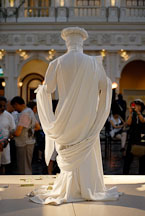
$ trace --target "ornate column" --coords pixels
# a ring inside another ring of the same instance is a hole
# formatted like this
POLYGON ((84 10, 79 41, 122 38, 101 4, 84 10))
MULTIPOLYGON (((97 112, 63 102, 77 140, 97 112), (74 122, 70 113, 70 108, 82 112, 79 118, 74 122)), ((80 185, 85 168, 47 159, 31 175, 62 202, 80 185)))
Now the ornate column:
POLYGON ((126 7, 126 0, 120 0, 120 7, 126 7))
POLYGON ((110 78, 112 81, 112 82, 116 82, 116 78, 119 77, 119 58, 120 58, 117 52, 113 51, 108 52, 110 51, 108 51, 106 57, 106 70, 107 74, 110 78))
POLYGON ((101 7, 105 7, 106 5, 105 4, 105 0, 101 0, 101 7))
POLYGON ((111 79, 112 82, 116 82, 118 85, 118 86, 115 91, 116 91, 117 95, 119 92, 119 86, 120 76, 119 71, 120 57, 117 52, 113 51, 111 51, 107 53, 106 58, 106 66, 105 68, 107 76, 111 79))
POLYGON ((13 97, 17 95, 17 75, 18 77, 17 73, 18 57, 15 52, 7 52, 7 54, 5 56, 5 80, 6 84, 5 89, 5 95, 7 99, 11 99, 13 97))
POLYGON ((75 5, 75 0, 70 0, 70 7, 74 7, 75 5))
POLYGON ((10 7, 9 0, 5 0, 5 7, 10 7))
POLYGON ((3 9, 5 6, 5 0, 0 0, 3 2, 1 4, 3 9))
POLYGON ((110 1, 111 0, 105 0, 105 7, 107 7, 111 6, 110 1))
POLYGON ((20 4, 20 0, 15 0, 15 7, 18 7, 20 4))

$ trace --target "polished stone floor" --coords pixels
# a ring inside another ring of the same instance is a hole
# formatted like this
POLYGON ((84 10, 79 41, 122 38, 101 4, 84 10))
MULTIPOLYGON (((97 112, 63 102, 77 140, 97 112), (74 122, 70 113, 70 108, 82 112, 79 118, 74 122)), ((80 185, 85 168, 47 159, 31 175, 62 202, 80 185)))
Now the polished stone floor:
POLYGON ((98 202, 90 201, 78 202, 63 204, 58 206, 48 205, 42 205, 31 202, 26 195, 36 188, 40 185, 46 185, 52 184, 55 176, 47 175, 39 176, 33 175, 29 176, 25 175, 21 176, 8 176, 1 176, 0 181, 0 216, 25 216, 29 215, 34 216, 92 216, 110 216, 114 215, 121 216, 145 216, 145 176, 129 175, 130 176, 116 175, 105 175, 104 178, 105 185, 109 188, 115 186, 117 186, 119 192, 123 192, 123 194, 118 200, 112 201, 96 201, 98 202))

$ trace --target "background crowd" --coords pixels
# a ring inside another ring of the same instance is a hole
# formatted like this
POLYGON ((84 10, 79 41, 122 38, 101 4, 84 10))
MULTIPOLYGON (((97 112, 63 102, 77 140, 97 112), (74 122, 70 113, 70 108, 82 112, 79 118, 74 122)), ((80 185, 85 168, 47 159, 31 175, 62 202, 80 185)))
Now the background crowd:
MULTIPOLYGON (((56 174, 56 172, 60 172, 56 162, 57 153, 55 149, 50 161, 49 166, 46 166, 44 157, 45 145, 45 135, 41 126, 37 112, 37 108, 36 101, 29 101, 26 105, 22 97, 16 96, 11 101, 7 101, 6 97, 0 96, 0 174, 32 174, 32 161, 43 164, 45 168, 44 174, 56 174), (15 167, 17 171, 14 172, 15 167)), ((119 94, 118 99, 112 101, 111 111, 107 121, 105 125, 105 129, 110 136, 110 140, 120 140, 120 151, 122 155, 123 159, 123 174, 129 174, 130 170, 131 163, 133 162, 134 157, 138 158, 139 164, 139 174, 145 174, 145 116, 143 112, 145 108, 143 101, 139 99, 134 100, 130 105, 129 109, 129 113, 130 114, 126 115, 127 107, 126 103, 121 94, 119 94)), ((58 101, 54 100, 53 103, 53 111, 55 112, 56 107, 58 101)))

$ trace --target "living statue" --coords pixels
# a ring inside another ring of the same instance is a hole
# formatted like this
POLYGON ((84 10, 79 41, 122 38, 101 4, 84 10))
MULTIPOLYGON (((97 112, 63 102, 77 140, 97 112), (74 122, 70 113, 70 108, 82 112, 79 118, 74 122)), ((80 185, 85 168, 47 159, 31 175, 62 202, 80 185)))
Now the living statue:
POLYGON ((63 30, 61 34, 62 38, 65 40, 68 51, 67 53, 57 58, 50 63, 46 74, 44 84, 38 87, 37 92, 38 113, 46 136, 46 147, 45 154, 47 165, 54 150, 54 144, 58 153, 57 160, 61 172, 58 176, 54 184, 53 189, 49 191, 48 186, 44 186, 43 187, 30 193, 31 200, 37 203, 47 204, 49 203, 57 205, 62 203, 89 200, 97 201, 104 200, 116 200, 119 196, 116 187, 107 190, 104 184, 99 134, 108 116, 110 108, 112 89, 111 82, 105 73, 102 63, 102 57, 90 56, 83 53, 83 41, 87 39, 88 35, 84 29, 77 27, 70 27, 63 30), (51 95, 58 86, 59 102, 54 116, 52 109, 52 102, 51 95))

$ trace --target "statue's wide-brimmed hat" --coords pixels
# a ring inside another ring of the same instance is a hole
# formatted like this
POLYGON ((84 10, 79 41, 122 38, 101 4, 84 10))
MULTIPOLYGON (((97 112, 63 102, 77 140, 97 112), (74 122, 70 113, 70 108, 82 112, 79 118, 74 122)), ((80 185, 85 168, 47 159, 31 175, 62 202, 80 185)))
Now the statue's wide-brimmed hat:
POLYGON ((85 40, 88 38, 88 34, 86 30, 82 28, 78 27, 69 27, 64 29, 63 29, 61 33, 61 35, 62 39, 66 41, 68 36, 75 35, 80 35, 84 41, 85 40))

